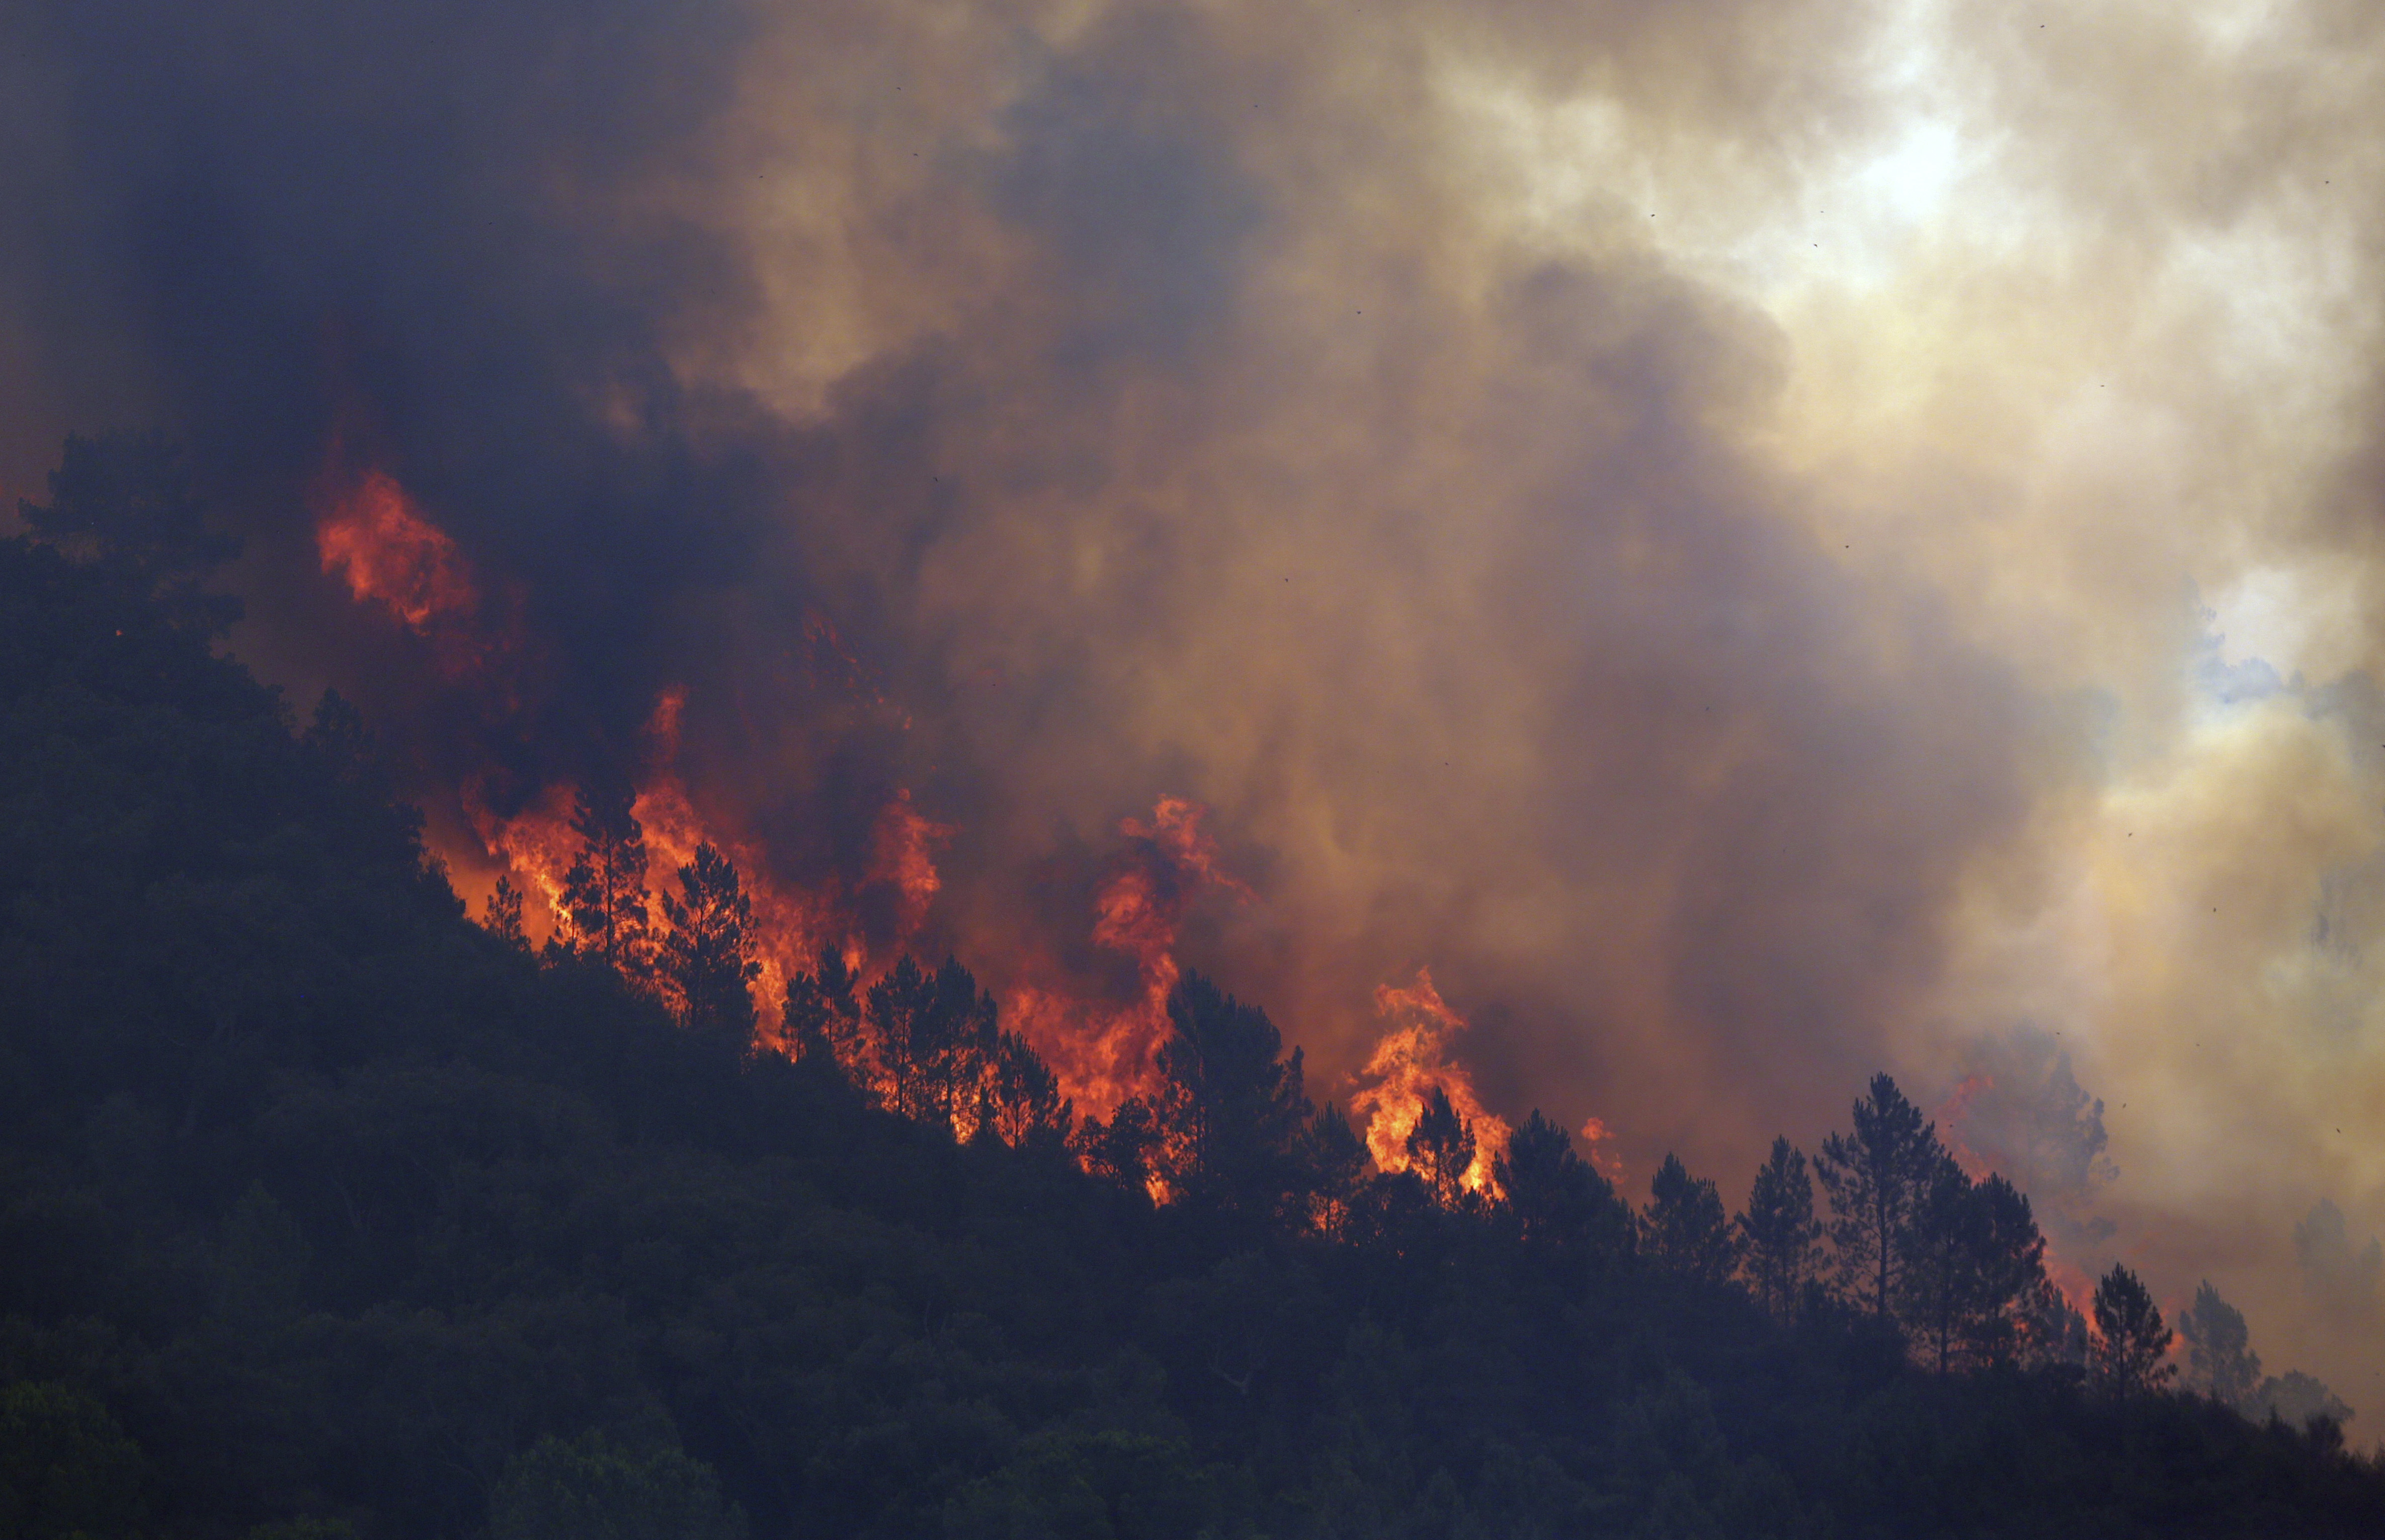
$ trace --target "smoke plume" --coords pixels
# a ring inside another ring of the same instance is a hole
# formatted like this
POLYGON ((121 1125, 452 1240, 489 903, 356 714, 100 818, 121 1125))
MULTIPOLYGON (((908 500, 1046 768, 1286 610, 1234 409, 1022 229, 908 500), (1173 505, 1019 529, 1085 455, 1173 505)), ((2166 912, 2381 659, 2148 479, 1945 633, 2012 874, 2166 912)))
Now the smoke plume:
MULTIPOLYGON (((1980 1076, 1961 1135, 2075 1229, 2055 1241, 2138 1267, 2174 1308, 2207 1275, 2243 1305, 2269 1360, 2375 1353, 2306 1304, 2292 1216, 2325 1202, 2358 1234, 2384 1224, 2385 711, 2379 711, 2379 20, 2353 3, 1510 5, 555 4, 422 6, 93 0, 0 16, 0 486, 32 495, 68 430, 165 424, 246 542, 239 652, 301 695, 335 684, 390 740, 461 890, 545 871, 573 787, 629 776, 666 857, 710 836, 752 873, 780 978, 817 952, 957 954, 1096 1107, 1149 1055, 1155 988, 1194 967, 1269 1009, 1336 1100, 1383 1083, 1385 1033, 1417 1033, 1489 1117, 1594 1121, 1618 1170, 1675 1151, 1735 1197, 1776 1131, 1812 1147, 1879 1066, 1928 1102, 1980 1076)), ((2329 1376, 2358 1405, 2384 1364, 2329 1376)))

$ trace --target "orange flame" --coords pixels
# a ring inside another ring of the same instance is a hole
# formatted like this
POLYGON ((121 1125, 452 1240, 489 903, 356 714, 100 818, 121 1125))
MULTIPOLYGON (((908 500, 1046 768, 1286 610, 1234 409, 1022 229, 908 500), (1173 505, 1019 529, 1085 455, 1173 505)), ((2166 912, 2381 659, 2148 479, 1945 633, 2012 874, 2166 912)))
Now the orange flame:
POLYGON ((317 527, 317 542, 323 571, 342 573, 356 601, 377 601, 410 629, 426 634, 437 618, 468 615, 480 603, 469 568, 452 538, 423 517, 394 479, 376 469, 365 472, 344 494, 331 500, 317 527))
POLYGON ((1625 1179, 1627 1169, 1618 1153, 1611 1147, 1613 1133, 1600 1117, 1592 1116, 1586 1121, 1579 1133, 1585 1144, 1585 1154, 1592 1165, 1611 1182, 1619 1185, 1625 1179))
POLYGON ((1450 1057, 1451 1040, 1468 1024, 1444 1002, 1426 968, 1419 968, 1415 983, 1404 989, 1383 984, 1375 991, 1378 1008, 1391 1023, 1361 1074, 1376 1083, 1353 1094, 1352 1109, 1368 1117, 1366 1140, 1377 1167, 1387 1173, 1408 1169, 1407 1140, 1420 1121, 1429 1095, 1438 1087, 1470 1127, 1477 1144, 1474 1158, 1461 1181, 1467 1189, 1494 1198, 1502 1196, 1492 1176, 1493 1163, 1505 1149, 1512 1132, 1507 1122, 1482 1108, 1467 1070, 1450 1057))
POLYGON ((341 452, 336 441, 330 453, 332 465, 318 481, 316 539, 322 571, 342 576, 355 601, 379 605, 406 628, 431 642, 438 673, 449 681, 470 681, 485 697, 483 707, 496 717, 510 717, 520 710, 519 655, 524 648, 519 586, 501 582, 493 606, 456 541, 429 519, 393 477, 377 469, 349 475, 337 470, 341 452))
POLYGON ((552 784, 535 805, 510 818, 500 818, 488 808, 484 785, 469 781, 459 790, 463 809, 485 853, 502 862, 524 893, 526 918, 533 906, 551 921, 564 913, 564 878, 578 852, 578 839, 569 827, 575 791, 568 783, 552 784))
POLYGON ((1187 798, 1162 795, 1148 824, 1130 817, 1120 821, 1120 833, 1136 845, 1129 858, 1102 887, 1095 899, 1094 944, 1135 959, 1141 985, 1135 999, 1121 1007, 1080 1002, 1061 990, 1026 983, 1011 989, 1005 1014, 1051 1068, 1066 1095, 1089 1116, 1107 1119, 1128 1099, 1152 1090, 1158 1049, 1169 1033, 1166 1002, 1181 976, 1173 950, 1182 915, 1201 891, 1218 887, 1247 902, 1252 892, 1219 867, 1215 843, 1199 826, 1206 809, 1187 798))
POLYGON ((924 924, 930 905, 943 885, 935 862, 936 852, 955 834, 952 826, 933 822, 916 810, 909 790, 899 788, 880 813, 873 834, 870 882, 891 885, 899 895, 896 933, 906 939, 917 933, 924 924))
MULTIPOLYGON (((649 769, 631 809, 644 833, 651 887, 675 891, 675 875, 709 842, 735 865, 753 910, 756 958, 761 967, 754 990, 765 1045, 783 1051, 780 1032, 769 1024, 791 976, 810 970, 824 948, 834 948, 867 984, 886 968, 918 932, 941 884, 934 854, 954 831, 921 815, 901 789, 878 815, 871 867, 853 887, 890 884, 899 895, 895 940, 887 956, 870 958, 843 883, 831 883, 808 892, 774 877, 763 849, 715 824, 697 808, 676 766, 684 692, 674 687, 660 695, 644 732, 649 769)), ((558 782, 530 808, 507 820, 490 813, 479 787, 465 788, 466 809, 487 854, 507 865, 527 895, 543 900, 551 921, 563 914, 563 879, 581 844, 570 826, 577 788, 558 782)))
POLYGON ((2083 1319, 2091 1338, 2100 1337, 2093 1308, 2095 1283, 2079 1267, 2054 1255, 2049 1249, 2044 1258, 2044 1268, 2047 1278, 2065 1299, 2083 1319))

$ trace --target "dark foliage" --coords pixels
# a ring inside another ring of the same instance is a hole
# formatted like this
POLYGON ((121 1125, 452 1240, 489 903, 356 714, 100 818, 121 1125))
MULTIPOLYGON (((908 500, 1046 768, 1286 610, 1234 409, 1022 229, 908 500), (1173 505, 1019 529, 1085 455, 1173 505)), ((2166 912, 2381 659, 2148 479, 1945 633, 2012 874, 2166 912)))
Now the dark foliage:
POLYGON ((642 827, 632 811, 634 794, 627 779, 617 774, 599 779, 578 795, 570 826, 584 843, 582 853, 565 874, 564 898, 570 942, 623 972, 637 976, 650 965, 652 945, 646 882, 648 861, 642 827))
MULTIPOLYGON (((838 958, 789 984, 790 1057, 727 1053, 591 948, 531 956, 514 923, 470 924, 387 789, 353 711, 329 700, 300 732, 279 698, 210 650, 181 599, 87 551, 0 542, 0 1528, 22 1536, 384 1537, 571 1534, 1114 1536, 2354 1534, 2385 1533, 2385 1479, 2323 1420, 2304 1431, 2136 1381, 2123 1396, 2004 1359, 1943 1377, 1913 1361, 1903 1295, 1873 1297, 1912 1252, 1865 1253, 1858 1305, 1804 1291, 1795 1310, 1641 1261, 1632 1213, 1545 1119, 1526 1122, 1494 1167, 1496 1202, 1459 1186, 1473 1133, 1440 1107, 1410 1153, 1422 1174, 1370 1175, 1347 1121, 1312 1108, 1267 1018, 1200 984, 1179 995, 1167 1105, 1080 1128, 962 969, 908 970, 860 993, 838 958), (901 1024, 899 1083, 856 1074, 872 1025, 901 1024)), ((1928 1208, 1907 1155, 1926 1131, 1901 1116, 1882 1159, 1859 1140, 1824 1161, 1892 1242, 1928 1208)), ((1785 1160, 1750 1238, 1792 1279, 1801 1200, 1785 1160)), ((672 931, 734 911, 725 879, 699 874, 665 912, 672 931)), ((1681 1174, 1698 1270, 1719 1277, 1711 1190, 1681 1174)), ((630 831, 592 802, 588 824, 638 870, 630 831)), ((704 980, 726 981, 737 948, 706 941, 704 980)))
POLYGON ((1651 1202, 1642 1219, 1641 1255, 1653 1266, 1683 1281, 1706 1285, 1719 1284, 1733 1275, 1741 1258, 1740 1241, 1714 1181, 1693 1178, 1676 1156, 1668 1155, 1651 1183, 1651 1202))
POLYGON ((1821 1233, 1815 1212, 1813 1189, 1806 1158, 1783 1137, 1776 1137, 1769 1157, 1753 1182, 1748 1208, 1737 1221, 1742 1245, 1742 1260, 1748 1284, 1756 1300, 1777 1316, 1786 1317, 1798 1306, 1815 1274, 1817 1249, 1821 1233))
MULTIPOLYGON (((683 896, 661 895, 666 926, 655 948, 655 973, 678 1018, 689 1030, 742 1047, 753 1039, 755 1020, 750 988, 761 967, 754 955, 752 908, 736 870, 714 845, 700 844, 693 861, 678 871, 683 896)), ((520 927, 517 911, 509 927, 506 914, 492 914, 489 929, 507 938, 520 927)))
POLYGON ((2096 1286, 2092 1309, 2098 1335, 2090 1357, 2092 1375, 2099 1387, 2116 1396, 2140 1396, 2166 1385, 2174 1373, 2174 1368, 2163 1361, 2174 1337, 2143 1283, 2128 1268, 2117 1265, 2096 1286))

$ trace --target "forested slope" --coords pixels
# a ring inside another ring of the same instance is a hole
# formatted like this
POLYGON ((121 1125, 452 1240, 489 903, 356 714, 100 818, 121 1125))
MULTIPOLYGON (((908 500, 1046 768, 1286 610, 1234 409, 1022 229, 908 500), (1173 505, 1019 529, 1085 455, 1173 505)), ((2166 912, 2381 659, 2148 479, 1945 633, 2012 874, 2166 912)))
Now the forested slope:
POLYGON ((0 1535, 829 1535, 1080 1536, 2351 1534, 2385 1533, 2385 1477, 2331 1428, 2260 1427, 2196 1396, 2094 1385, 2066 1364, 1936 1373, 1892 1322, 1812 1287, 1767 1310, 1736 1276, 1703 1272, 1538 1121, 1518 1135, 1500 1202, 1360 1170, 1345 1126, 1310 1108, 1265 1017, 1201 985, 1179 996, 1183 1039, 1211 1051, 1200 1144, 1164 1205, 1136 1181, 1133 1140, 978 1135, 882 1109, 824 1052, 793 1062, 692 1026, 597 958, 530 948, 469 921, 386 787, 361 724, 334 699, 300 728, 279 697, 209 649, 212 621, 159 559, 85 559, 16 540, 0 562, 0 1535))

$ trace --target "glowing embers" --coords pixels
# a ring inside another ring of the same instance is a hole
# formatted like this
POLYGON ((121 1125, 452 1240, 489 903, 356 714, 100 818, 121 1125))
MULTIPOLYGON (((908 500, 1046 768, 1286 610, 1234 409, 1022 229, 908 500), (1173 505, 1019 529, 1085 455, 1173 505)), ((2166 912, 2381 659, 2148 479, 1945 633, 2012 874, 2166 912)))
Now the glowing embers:
POLYGON ((1360 1076, 1367 1083, 1351 1096, 1352 1111, 1366 1120, 1366 1143, 1377 1167, 1386 1172, 1405 1171, 1411 1165, 1410 1146, 1438 1091, 1471 1137, 1473 1149, 1457 1180, 1466 1191, 1494 1198, 1501 1196, 1492 1171, 1512 1133, 1507 1122, 1484 1109, 1476 1094, 1468 1071, 1452 1057, 1452 1041, 1467 1024, 1442 998, 1427 969, 1419 969, 1415 983, 1407 987, 1378 986, 1375 1000, 1389 1024, 1360 1076))
POLYGON ((1122 1004, 1080 1000, 1059 988, 1023 983, 1008 991, 1005 1015, 1052 1070, 1080 1114, 1105 1121, 1130 1098, 1151 1096, 1156 1084, 1156 1052, 1169 1033, 1167 1002, 1181 975, 1173 950, 1185 911, 1203 892, 1219 889, 1247 901, 1250 890, 1221 870, 1214 840, 1200 827, 1206 809, 1184 797, 1161 795, 1149 823, 1129 817, 1118 825, 1130 846, 1094 897, 1093 943, 1133 960, 1139 987, 1133 999, 1122 1004))

